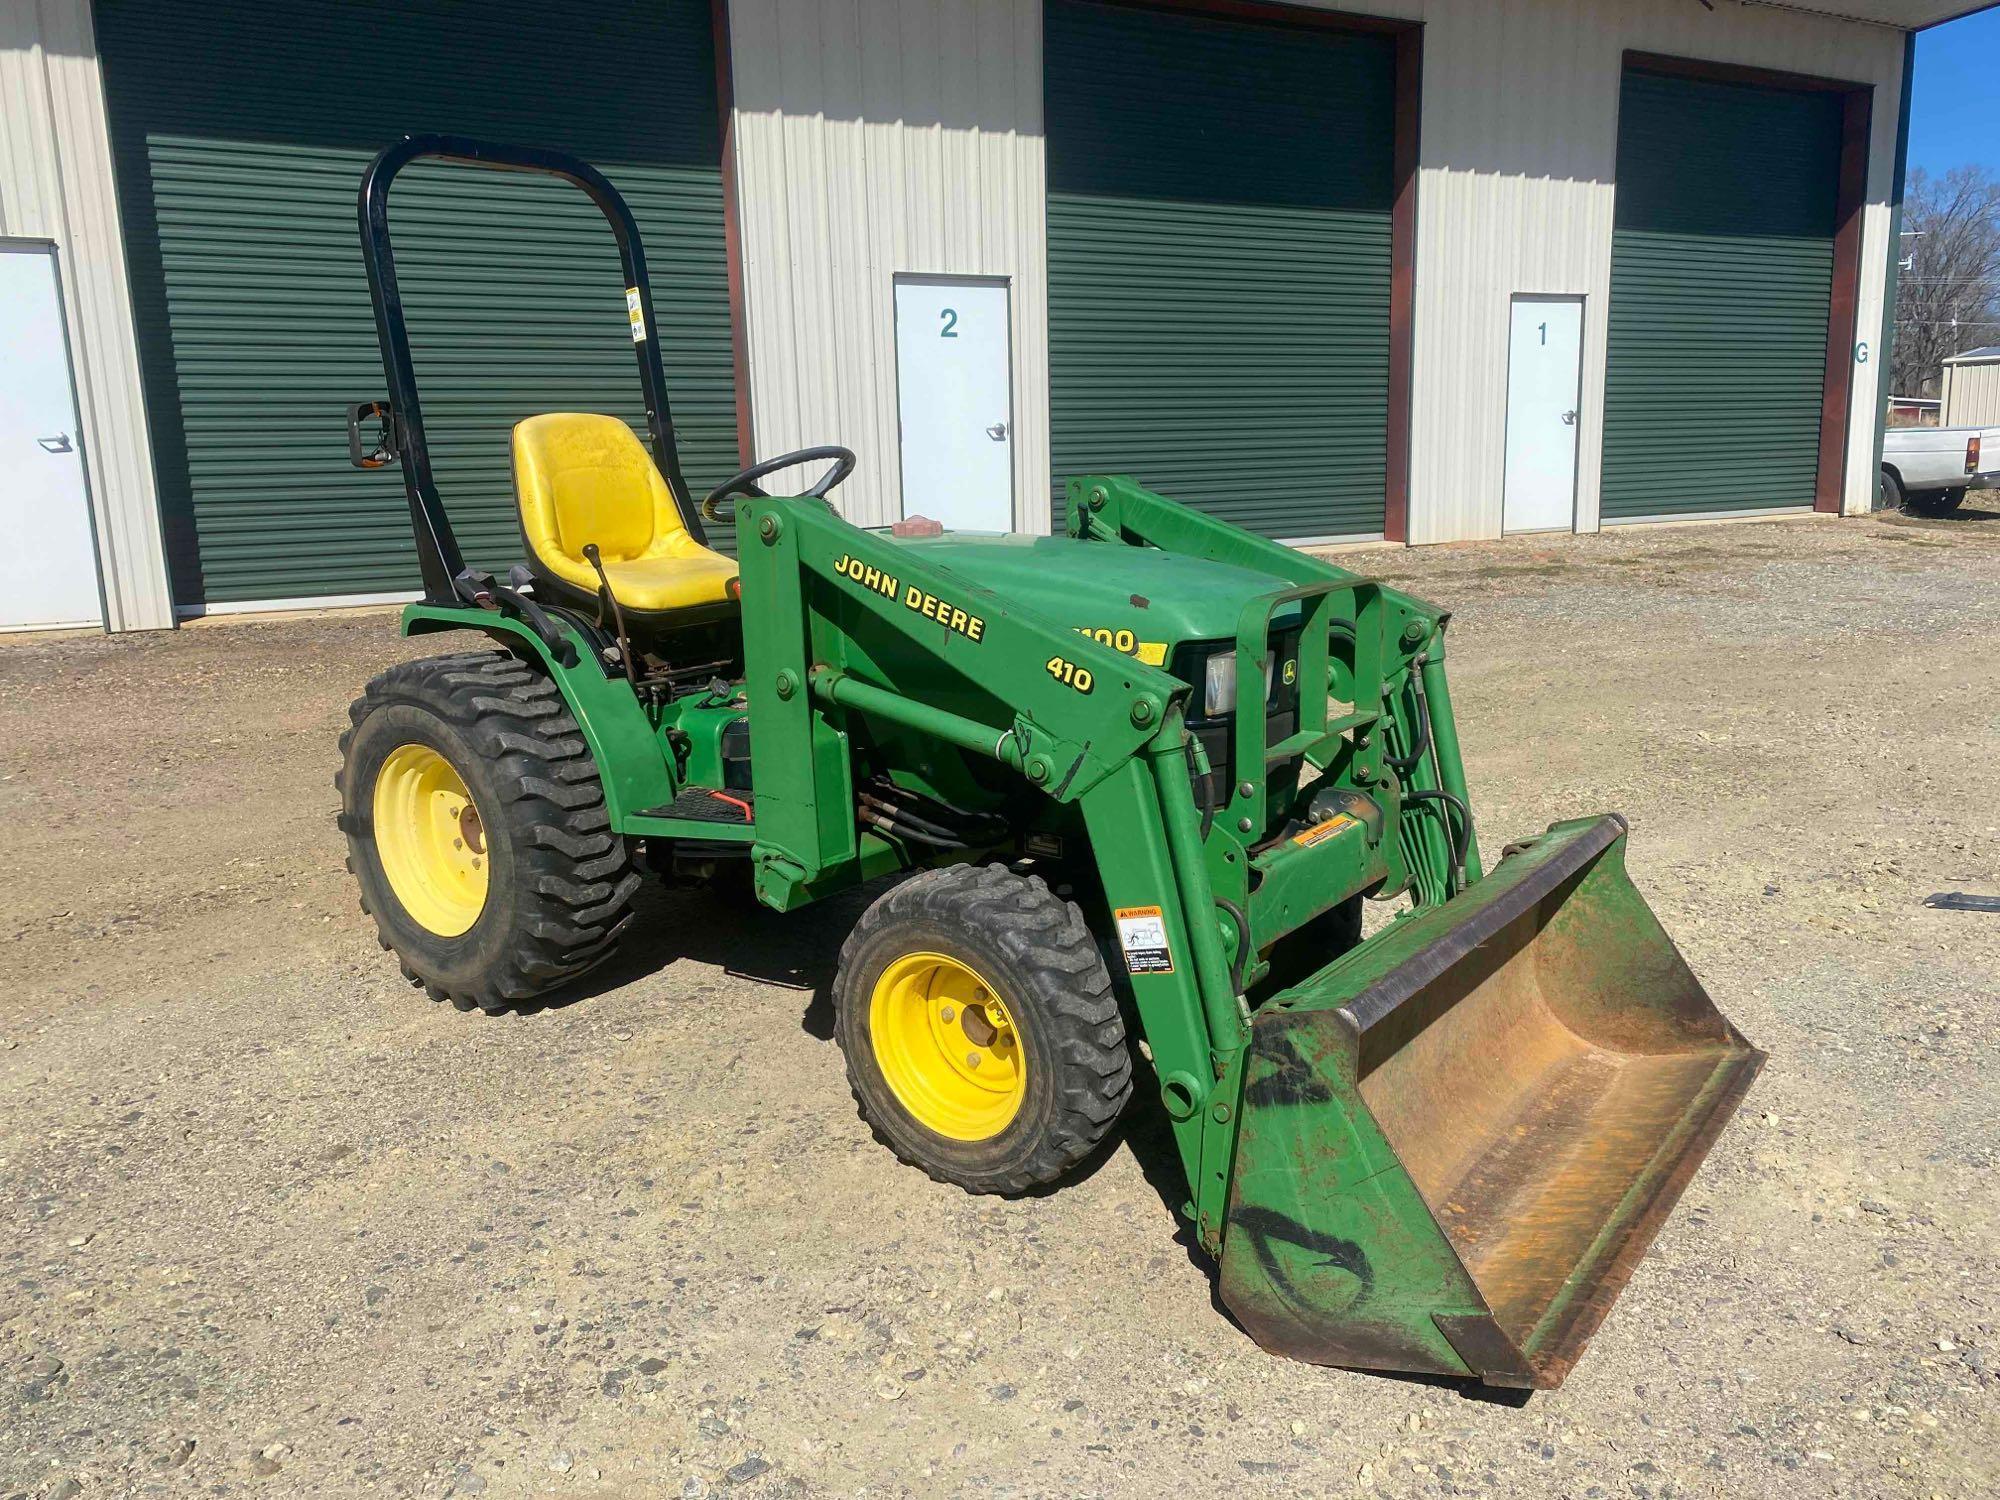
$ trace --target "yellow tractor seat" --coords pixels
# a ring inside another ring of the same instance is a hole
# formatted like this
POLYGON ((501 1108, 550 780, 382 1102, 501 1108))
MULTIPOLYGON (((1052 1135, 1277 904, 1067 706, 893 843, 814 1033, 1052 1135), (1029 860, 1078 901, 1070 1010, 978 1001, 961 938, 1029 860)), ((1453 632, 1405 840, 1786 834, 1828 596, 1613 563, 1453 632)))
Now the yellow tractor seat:
POLYGON ((550 413, 529 418, 513 428, 512 451, 517 504, 531 570, 556 592, 598 597, 601 581, 582 549, 595 543, 615 600, 625 611, 645 614, 714 613, 734 605, 731 582, 739 576, 736 562, 698 543, 686 528, 669 487, 641 440, 625 422, 608 414, 550 413))

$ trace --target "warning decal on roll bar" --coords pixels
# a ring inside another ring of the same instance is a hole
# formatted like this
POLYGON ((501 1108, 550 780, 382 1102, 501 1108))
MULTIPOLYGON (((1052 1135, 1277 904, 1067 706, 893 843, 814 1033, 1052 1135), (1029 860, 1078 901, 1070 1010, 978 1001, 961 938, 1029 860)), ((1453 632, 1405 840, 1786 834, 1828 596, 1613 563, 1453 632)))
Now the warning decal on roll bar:
POLYGON ((1156 906, 1117 908, 1114 915, 1128 971, 1132 974, 1172 974, 1174 969, 1162 908, 1156 906))
POLYGON ((643 309, 639 289, 634 286, 626 289, 626 296, 632 341, 636 343, 643 342, 647 336, 643 309))

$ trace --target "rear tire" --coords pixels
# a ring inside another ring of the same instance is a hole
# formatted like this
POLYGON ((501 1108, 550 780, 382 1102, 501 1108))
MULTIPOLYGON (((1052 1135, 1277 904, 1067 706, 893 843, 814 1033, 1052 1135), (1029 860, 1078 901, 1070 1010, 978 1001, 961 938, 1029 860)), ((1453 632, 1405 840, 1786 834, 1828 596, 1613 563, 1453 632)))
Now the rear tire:
POLYGON ((1915 493, 1908 496, 1905 507, 1908 511, 1927 516, 1940 516, 1956 511, 1963 501, 1966 491, 1962 486, 1944 490, 1915 493))
POLYGON ((630 918, 629 903, 639 884, 624 839, 610 829, 598 770, 555 684, 542 671, 508 652, 496 651, 426 659, 394 667, 372 681, 350 710, 352 726, 341 738, 343 765, 335 780, 363 911, 373 916, 382 946, 398 954, 405 978, 460 1008, 498 1012, 556 989, 606 959, 630 918))
POLYGON ((899 1157, 937 1179, 976 1193, 1017 1193, 1058 1179, 1089 1155, 1112 1128, 1132 1091, 1132 1064, 1124 1024, 1102 955, 1077 906, 1054 895, 1040 878, 1015 876, 999 866, 961 866, 919 875, 890 890, 869 908, 844 945, 833 989, 838 1037, 861 1116, 899 1157))
POLYGON ((1880 500, 1878 509, 1899 512, 1903 510, 1908 502, 1908 497, 1899 476, 1891 470, 1885 469, 1881 471, 1880 500))

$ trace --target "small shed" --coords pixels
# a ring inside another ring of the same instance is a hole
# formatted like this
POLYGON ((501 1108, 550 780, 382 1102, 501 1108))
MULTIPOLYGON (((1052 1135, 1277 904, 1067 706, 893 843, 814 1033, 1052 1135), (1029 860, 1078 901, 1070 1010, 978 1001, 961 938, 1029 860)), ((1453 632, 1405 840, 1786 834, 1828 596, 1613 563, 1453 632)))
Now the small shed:
POLYGON ((1946 426, 1977 426, 2000 425, 2000 345, 1991 345, 1963 352, 1944 361, 1942 386, 1943 420, 1946 426))

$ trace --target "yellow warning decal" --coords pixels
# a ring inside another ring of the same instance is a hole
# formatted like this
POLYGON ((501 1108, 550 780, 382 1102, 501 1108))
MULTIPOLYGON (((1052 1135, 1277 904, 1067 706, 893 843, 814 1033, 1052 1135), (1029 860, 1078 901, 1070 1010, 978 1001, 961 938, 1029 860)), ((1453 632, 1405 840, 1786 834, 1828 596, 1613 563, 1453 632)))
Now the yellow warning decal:
POLYGON ((1114 916, 1128 971, 1132 974, 1172 974, 1174 968, 1163 911, 1158 905, 1115 909, 1114 916))
POLYGON ((1163 642, 1151 642, 1139 640, 1134 631, 1128 628, 1076 626, 1077 632, 1126 655, 1134 657, 1146 665, 1163 666, 1167 655, 1167 645, 1163 642))
POLYGON ((632 341, 636 343, 643 342, 647 337, 644 315, 639 289, 635 287, 629 287, 625 290, 632 341))
POLYGON ((1332 817, 1303 831, 1292 838, 1290 842, 1301 847, 1312 847, 1336 835, 1358 821, 1348 814, 1337 814, 1332 817))

